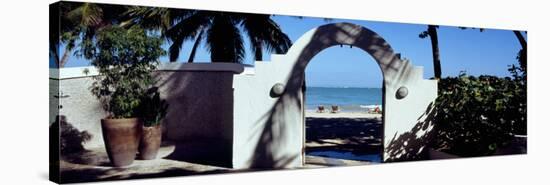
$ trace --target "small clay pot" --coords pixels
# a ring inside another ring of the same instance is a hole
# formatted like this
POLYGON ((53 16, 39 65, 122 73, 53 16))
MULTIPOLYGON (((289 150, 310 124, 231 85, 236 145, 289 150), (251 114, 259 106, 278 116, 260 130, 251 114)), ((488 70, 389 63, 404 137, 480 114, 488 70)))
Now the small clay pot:
POLYGON ((157 125, 149 127, 142 126, 142 134, 140 143, 139 148, 139 159, 146 160, 155 159, 158 153, 161 143, 161 139, 162 133, 161 124, 157 124, 157 125))
POLYGON ((102 132, 108 156, 113 166, 117 167, 121 167, 131 165, 135 159, 139 144, 141 132, 141 127, 142 125, 140 120, 136 118, 129 118, 125 119, 101 119, 102 132))

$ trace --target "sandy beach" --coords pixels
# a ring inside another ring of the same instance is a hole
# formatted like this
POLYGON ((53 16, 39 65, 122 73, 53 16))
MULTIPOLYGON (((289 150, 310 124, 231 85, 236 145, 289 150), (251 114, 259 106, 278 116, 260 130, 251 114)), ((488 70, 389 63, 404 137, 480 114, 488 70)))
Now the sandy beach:
POLYGON ((313 118, 368 118, 381 119, 382 115, 383 114, 374 114, 363 112, 345 112, 331 113, 329 112, 319 113, 312 110, 308 110, 307 112, 306 110, 306 117, 313 118))
POLYGON ((345 155, 353 157, 365 155, 379 155, 382 150, 382 114, 372 114, 360 112, 319 113, 312 111, 306 112, 306 151, 308 154, 319 153, 332 153, 323 157, 346 159, 345 155))

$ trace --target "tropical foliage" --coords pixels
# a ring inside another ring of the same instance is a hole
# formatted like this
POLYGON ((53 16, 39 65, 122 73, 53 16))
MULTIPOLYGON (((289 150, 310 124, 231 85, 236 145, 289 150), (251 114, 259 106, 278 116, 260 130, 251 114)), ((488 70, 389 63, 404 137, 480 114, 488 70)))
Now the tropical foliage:
POLYGON ((127 16, 132 18, 122 24, 127 25, 131 25, 138 24, 151 29, 159 30, 164 37, 171 41, 171 45, 169 49, 170 61, 175 61, 179 58, 179 53, 185 41, 195 39, 192 51, 187 62, 193 62, 197 47, 200 43, 205 42, 207 48, 211 55, 211 62, 228 62, 241 63, 245 56, 244 39, 245 35, 249 39, 251 48, 250 49, 256 60, 262 60, 262 53, 264 49, 270 52, 281 53, 286 52, 291 45, 290 39, 270 17, 270 15, 250 14, 226 12, 220 12, 197 10, 192 10, 146 7, 133 7, 128 9, 127 16))
MULTIPOLYGON (((526 38, 522 35, 520 31, 513 31, 515 36, 516 36, 522 47, 518 53, 517 56, 517 58, 519 62, 521 70, 527 73, 527 43, 526 38)), ((525 34, 527 34, 526 31, 525 34)))
POLYGON ((63 67, 68 61, 70 55, 83 56, 78 50, 74 51, 80 42, 92 42, 99 30, 106 26, 121 24, 127 28, 136 25, 159 32, 163 38, 167 39, 170 43, 169 51, 170 61, 174 62, 178 59, 182 48, 185 41, 194 40, 191 53, 188 57, 187 62, 193 62, 199 45, 204 42, 211 55, 211 62, 229 62, 242 63, 247 50, 244 45, 244 39, 248 37, 250 44, 250 50, 256 60, 262 60, 264 51, 278 53, 285 53, 292 44, 288 37, 272 19, 270 15, 207 11, 149 7, 127 6, 91 3, 71 2, 61 2, 58 10, 49 11, 55 13, 59 12, 59 15, 50 15, 51 19, 60 18, 60 20, 51 20, 52 24, 58 22, 58 26, 52 26, 50 37, 50 52, 55 60, 57 67, 63 67), (62 44, 65 50, 61 56, 58 50, 62 44))
POLYGON ((165 116, 167 112, 168 106, 165 100, 161 99, 159 91, 157 87, 154 87, 149 89, 141 99, 140 105, 137 109, 137 113, 142 119, 144 126, 148 127, 157 125, 161 123, 161 121, 165 116))
POLYGON ((92 84, 91 92, 103 103, 105 111, 109 112, 112 118, 128 118, 137 116, 138 110, 142 103, 143 99, 149 95, 148 92, 154 83, 154 79, 152 73, 156 68, 159 57, 166 53, 161 47, 161 39, 157 37, 152 36, 142 29, 136 26, 127 29, 117 26, 105 27, 101 32, 99 32, 94 42, 83 42, 81 48, 84 56, 92 61, 92 65, 98 68, 99 75, 94 77, 96 81, 92 84))
POLYGON ((52 13, 59 13, 59 15, 50 15, 50 20, 59 17, 59 20, 51 20, 52 23, 59 23, 59 25, 50 27, 60 30, 51 30, 50 37, 50 51, 53 55, 57 67, 63 67, 68 61, 70 55, 78 53, 73 53, 79 42, 92 42, 98 30, 106 26, 116 24, 121 15, 126 11, 126 6, 77 2, 61 2, 58 10, 49 11, 52 13), (65 50, 60 58, 58 49, 61 43, 65 45, 65 50))
POLYGON ((513 77, 500 78, 492 76, 480 76, 478 77, 468 76, 464 73, 456 77, 450 77, 440 80, 439 96, 436 102, 436 114, 434 122, 436 123, 436 135, 434 139, 434 148, 454 154, 462 156, 477 156, 493 154, 497 148, 508 145, 515 135, 526 135, 527 122, 526 75, 520 68, 512 65, 509 70, 513 77))

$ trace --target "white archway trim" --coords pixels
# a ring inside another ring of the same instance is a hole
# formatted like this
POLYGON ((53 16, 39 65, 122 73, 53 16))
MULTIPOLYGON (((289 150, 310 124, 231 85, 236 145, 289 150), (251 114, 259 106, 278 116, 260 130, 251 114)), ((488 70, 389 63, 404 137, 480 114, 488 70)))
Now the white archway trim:
POLYGON ((437 81, 423 79, 423 68, 414 66, 409 61, 400 59, 400 57, 383 38, 374 32, 361 26, 349 23, 335 23, 321 26, 307 32, 295 42, 285 55, 272 55, 272 62, 256 61, 254 75, 235 75, 234 84, 234 98, 235 102, 233 160, 235 168, 256 167, 297 167, 302 165, 304 136, 303 129, 304 125, 303 102, 301 88, 304 80, 304 72, 307 65, 312 58, 322 50, 335 45, 351 45, 365 51, 373 57, 380 67, 384 77, 383 93, 384 121, 384 161, 401 160, 405 157, 412 155, 409 146, 419 145, 409 134, 418 132, 417 128, 425 123, 437 94, 437 81), (285 91, 281 97, 273 97, 269 95, 271 88, 278 83, 285 84, 285 91), (401 98, 395 96, 399 88, 405 88, 408 92, 405 97, 401 98))

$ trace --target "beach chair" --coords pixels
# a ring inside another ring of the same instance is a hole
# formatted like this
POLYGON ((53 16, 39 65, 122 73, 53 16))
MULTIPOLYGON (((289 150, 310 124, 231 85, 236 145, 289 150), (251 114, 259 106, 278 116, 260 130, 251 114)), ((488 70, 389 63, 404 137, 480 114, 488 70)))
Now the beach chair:
POLYGON ((321 105, 317 107, 317 112, 320 113, 324 113, 325 111, 325 107, 322 105, 321 105))
POLYGON ((340 106, 334 105, 332 106, 331 107, 331 113, 335 113, 340 112, 339 107, 340 106))
POLYGON ((382 113, 379 107, 377 107, 374 109, 374 113, 379 114, 381 114, 382 113))

